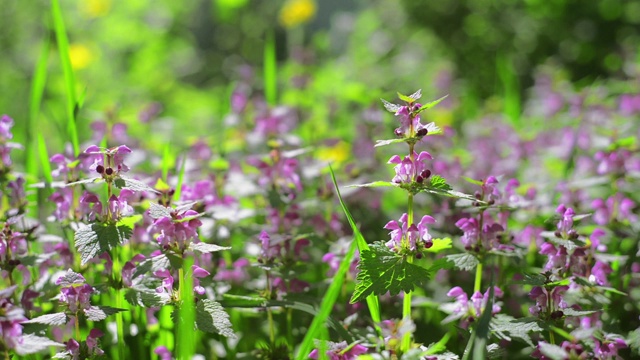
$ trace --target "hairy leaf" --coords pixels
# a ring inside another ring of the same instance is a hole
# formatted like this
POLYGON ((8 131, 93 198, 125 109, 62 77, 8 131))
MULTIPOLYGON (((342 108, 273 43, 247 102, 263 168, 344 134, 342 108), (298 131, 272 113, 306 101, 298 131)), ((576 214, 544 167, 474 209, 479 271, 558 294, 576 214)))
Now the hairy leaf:
POLYGON ((103 182, 103 181, 102 177, 93 177, 95 178, 84 179, 66 184, 65 186, 70 186, 82 184, 94 183, 99 182, 103 182))
POLYGON ((156 203, 154 202, 150 202, 149 211, 149 215, 154 219, 158 219, 164 217, 171 217, 172 209, 156 203))
POLYGON ((435 253, 448 249, 452 248, 452 242, 451 238, 439 238, 435 239, 432 239, 433 245, 425 251, 435 253))
POLYGON ((130 238, 132 230, 129 226, 122 225, 99 223, 94 223, 87 225, 83 224, 75 233, 75 242, 77 249, 81 256, 81 264, 84 265, 92 259, 100 254, 120 245, 130 238))
POLYGON ((125 300, 130 304, 134 306, 140 306, 148 308, 155 307, 160 307, 169 304, 170 300, 169 296, 166 294, 160 294, 151 289, 139 289, 135 288, 133 289, 128 289, 125 295, 125 300))
POLYGON ((56 282, 59 286, 66 287, 84 284, 86 281, 84 277, 80 274, 76 273, 70 269, 68 269, 66 273, 57 279, 56 282))
POLYGON ((373 182, 364 184, 360 184, 350 185, 346 187, 390 187, 397 186, 397 185, 391 182, 379 181, 375 181, 377 182, 373 182))
POLYGON ((204 254, 221 251, 224 250, 229 250, 232 248, 230 247, 225 247, 213 244, 204 243, 200 242, 202 243, 191 243, 189 247, 190 249, 201 253, 204 254))
POLYGON ((51 346, 60 347, 64 347, 65 345, 54 341, 47 338, 38 336, 32 334, 22 335, 21 341, 16 344, 15 350, 17 354, 22 355, 32 354, 46 350, 51 346))
POLYGON ((467 253, 463 253, 461 254, 446 255, 446 258, 448 261, 454 264, 454 267, 460 270, 473 271, 477 267, 478 263, 478 259, 471 254, 467 253))
POLYGON ((449 191, 447 190, 452 190, 451 186, 447 183, 445 179, 439 175, 435 175, 430 178, 430 188, 438 190, 449 191))
POLYGON ((67 315, 63 312, 58 313, 50 314, 40 316, 29 320, 23 323, 30 324, 41 324, 53 326, 60 326, 66 324, 68 320, 67 315))
POLYGON ((362 252, 360 262, 358 266, 359 271, 357 277, 357 281, 356 288, 350 302, 354 303, 364 299, 370 294, 382 295, 388 292, 392 295, 396 295, 402 291, 406 293, 413 291, 415 286, 425 284, 431 275, 428 270, 417 265, 407 262, 405 258, 392 251, 382 242, 378 242, 370 245, 369 249, 362 252))
POLYGON ((390 112, 395 113, 399 110, 401 106, 396 104, 391 103, 383 99, 380 99, 382 102, 386 110, 390 112))
POLYGON ((127 311, 126 309, 122 309, 105 306, 92 306, 88 309, 85 309, 84 312, 88 320, 93 321, 100 321, 106 319, 106 317, 123 311, 127 311))
POLYGON ((448 95, 446 95, 436 100, 422 105, 418 112, 419 113, 423 111, 431 108, 435 106, 448 97, 448 95))
POLYGON ((406 142, 406 139, 402 138, 398 138, 396 139, 380 140, 376 140, 376 145, 375 143, 374 147, 379 147, 388 145, 398 143, 406 142))
POLYGON ((161 193, 145 183, 141 181, 133 179, 120 176, 120 177, 115 179, 114 184, 117 187, 121 189, 126 189, 134 191, 144 192, 161 193))
POLYGON ((514 281, 514 284, 519 284, 537 286, 544 286, 548 281, 547 277, 541 274, 537 274, 526 273, 522 274, 522 279, 514 281))
POLYGON ((566 350, 563 349, 559 346, 547 343, 542 342, 538 344, 540 352, 548 358, 552 360, 563 360, 569 358, 569 355, 566 350))
POLYGON ((229 319, 229 315, 225 311, 219 303, 208 299, 203 299, 198 302, 196 308, 196 326, 202 331, 210 333, 216 333, 231 338, 237 338, 232 328, 232 325, 229 319))
POLYGON ((510 341, 514 338, 521 340, 533 347, 534 344, 529 333, 538 333, 544 330, 543 329, 538 322, 538 319, 530 317, 531 318, 525 318, 517 319, 505 314, 496 314, 492 320, 490 326, 491 330, 498 338, 510 341))

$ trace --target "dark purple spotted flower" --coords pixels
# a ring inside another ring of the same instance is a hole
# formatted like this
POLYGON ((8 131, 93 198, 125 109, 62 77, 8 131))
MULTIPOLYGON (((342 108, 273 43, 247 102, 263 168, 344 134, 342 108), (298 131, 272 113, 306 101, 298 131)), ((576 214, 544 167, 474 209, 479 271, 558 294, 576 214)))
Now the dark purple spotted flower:
POLYGON ((405 212, 398 221, 393 220, 388 222, 384 227, 385 229, 390 230, 389 234, 391 238, 386 244, 391 250, 399 251, 403 248, 407 248, 411 251, 418 251, 422 248, 430 248, 433 244, 432 237, 429 232, 428 225, 436 222, 434 218, 427 215, 423 216, 417 224, 408 225, 408 217, 405 212))
POLYGON ((415 181, 421 183, 431 175, 431 171, 427 167, 425 161, 430 160, 434 159, 428 152, 424 151, 420 153, 414 152, 413 161, 410 156, 406 156, 402 160, 399 155, 395 155, 389 159, 388 164, 397 164, 394 168, 395 172, 395 177, 391 180, 395 183, 411 183, 415 181))

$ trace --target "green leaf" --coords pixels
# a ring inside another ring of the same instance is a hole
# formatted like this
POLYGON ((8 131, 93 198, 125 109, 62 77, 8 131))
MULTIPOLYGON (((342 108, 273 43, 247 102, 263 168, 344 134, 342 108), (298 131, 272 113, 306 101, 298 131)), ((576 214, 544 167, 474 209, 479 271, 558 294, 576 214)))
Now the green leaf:
POLYGON ((149 211, 149 215, 154 219, 158 219, 164 217, 171 217, 172 209, 156 203, 155 202, 151 202, 149 203, 150 205, 148 211, 149 211))
POLYGON ((376 140, 376 145, 375 143, 374 147, 379 147, 397 143, 402 143, 407 141, 407 139, 403 138, 399 138, 395 139, 381 140, 376 140))
POLYGON ((445 191, 452 190, 451 186, 447 183, 445 179, 439 175, 435 175, 430 178, 430 188, 445 191))
POLYGON ((133 288, 127 290, 125 294, 125 300, 130 304, 134 306, 141 306, 147 308, 156 307, 160 307, 169 304, 170 300, 169 296, 166 294, 160 294, 156 292, 152 289, 141 289, 133 288))
POLYGON ((114 184, 117 188, 122 189, 126 189, 139 192, 150 192, 160 194, 160 192, 143 182, 138 180, 133 179, 120 176, 115 179, 114 184))
POLYGON ((79 153, 79 141, 76 123, 76 108, 77 104, 76 93, 76 83, 70 58, 69 44, 63 17, 58 0, 51 0, 51 11, 55 35, 61 62, 63 70, 65 87, 67 98, 66 106, 67 114, 67 129, 76 157, 79 153))
POLYGON ((599 311, 601 310, 576 310, 572 308, 566 308, 561 311, 563 311, 563 315, 567 317, 578 317, 590 315, 599 311))
POLYGON ((512 282, 515 284, 527 285, 538 286, 544 286, 548 281, 547 277, 541 274, 537 274, 525 273, 521 275, 524 277, 520 280, 519 280, 512 282))
POLYGON ((94 223, 87 225, 83 224, 76 232, 74 236, 76 247, 81 257, 81 264, 84 265, 92 259, 100 254, 120 245, 129 239, 132 234, 132 230, 129 226, 103 223, 94 223))
POLYGON ((231 323, 229 320, 229 316, 218 302, 207 299, 201 299, 196 306, 196 324, 199 330, 210 333, 219 334, 231 338, 237 338, 233 331, 231 323))
POLYGON ((465 176, 461 176, 461 178, 470 183, 476 185, 481 186, 485 184, 482 181, 473 179, 465 176))
POLYGON ((377 182, 373 182, 364 184, 359 184, 349 185, 346 187, 359 187, 357 188, 366 187, 397 187, 397 185, 391 182, 379 181, 375 181, 377 182))
POLYGON ((475 270, 479 262, 477 258, 471 254, 467 253, 460 254, 446 255, 446 260, 452 263, 456 269, 462 270, 471 271, 475 270))
POLYGON ((85 283, 86 281, 84 277, 80 274, 76 273, 70 269, 68 269, 66 273, 56 280, 57 285, 61 286, 62 287, 67 287, 77 285, 81 285, 85 283))
POLYGON ((362 252, 360 262, 358 266, 359 271, 357 277, 357 281, 356 288, 350 302, 354 303, 359 301, 371 294, 382 295, 388 292, 392 295, 396 295, 402 291, 406 293, 413 291, 415 286, 425 285, 430 276, 429 271, 423 267, 407 262, 405 258, 389 249, 383 242, 372 243, 369 249, 362 252))
POLYGON ((448 95, 446 95, 436 100, 422 105, 420 109, 416 112, 418 113, 431 108, 435 106, 448 97, 448 95))
MULTIPOLYGON (((329 166, 331 176, 338 199, 353 232, 354 238, 356 242, 358 250, 361 252, 370 249, 362 234, 355 223, 355 222, 342 197, 332 167, 329 166)), ((369 310, 377 333, 381 335, 381 329, 378 324, 382 321, 380 313, 379 300, 375 295, 372 294, 366 298, 367 304, 369 310)))
POLYGON ((547 357, 552 360, 563 360, 569 358, 569 354, 565 350, 559 346, 543 342, 540 342, 538 345, 540 352, 547 357))
POLYGON ((452 248, 452 242, 451 238, 438 238, 436 239, 432 239, 433 245, 429 248, 425 250, 428 252, 435 253, 448 249, 452 248))
POLYGON ((82 184, 95 183, 100 182, 104 182, 104 179, 101 177, 93 177, 95 178, 84 179, 66 184, 66 186, 70 186, 82 184))
POLYGON ((140 213, 135 215, 121 218, 117 223, 118 226, 126 226, 132 228, 134 227, 136 223, 137 223, 143 219, 143 217, 140 213))
POLYGON ((491 330, 498 338, 510 341, 514 338, 521 340, 528 344, 529 346, 533 347, 535 346, 531 338, 530 333, 539 333, 543 331, 543 329, 540 325, 537 318, 530 317, 526 318, 516 319, 511 316, 504 314, 496 314, 491 322, 491 330))
POLYGON ((64 347, 65 345, 51 340, 45 337, 42 337, 31 334, 26 334, 21 337, 20 341, 16 343, 15 350, 18 355, 24 355, 37 353, 46 350, 50 347, 64 347))
POLYGON ((109 316, 123 311, 127 311, 126 309, 122 309, 105 306, 92 306, 89 308, 84 310, 85 315, 89 321, 100 321, 105 319, 109 316))
POLYGON ((400 105, 394 104, 387 101, 383 99, 380 99, 382 102, 386 110, 395 114, 401 107, 400 105))
MULTIPOLYGON (((403 101, 404 101, 409 104, 412 104, 416 99, 410 96, 408 96, 404 95, 399 92, 397 92, 398 98, 403 101)), ((418 98, 421 96, 420 91, 422 90, 418 90, 417 95, 418 93, 418 98)), ((412 96, 416 94, 415 92, 412 96)))
POLYGON ((221 251, 224 250, 229 250, 232 248, 230 247, 224 247, 213 244, 204 243, 200 242, 202 243, 191 243, 189 247, 192 250, 204 254, 221 251))
POLYGON ((67 316, 63 311, 59 313, 49 314, 40 316, 29 320, 24 322, 26 324, 42 324, 52 326, 60 326, 66 324, 69 320, 67 316))

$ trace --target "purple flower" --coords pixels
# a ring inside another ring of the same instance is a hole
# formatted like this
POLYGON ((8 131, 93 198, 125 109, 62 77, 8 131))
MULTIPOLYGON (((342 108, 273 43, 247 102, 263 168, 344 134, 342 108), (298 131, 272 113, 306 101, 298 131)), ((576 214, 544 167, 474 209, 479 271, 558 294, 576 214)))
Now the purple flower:
POLYGON ((408 244, 408 249, 412 251, 419 251, 421 247, 430 248, 433 244, 432 237, 429 233, 428 224, 433 224, 436 222, 433 217, 426 215, 422 217, 419 223, 408 226, 408 217, 405 212, 398 221, 390 221, 383 227, 388 230, 391 230, 389 234, 391 238, 386 244, 390 249, 397 251, 403 248, 403 245, 408 244))
POLYGON ((626 116, 631 116, 637 113, 640 113, 640 94, 622 94, 619 99, 619 107, 618 109, 621 115, 626 116))
MULTIPOLYGON (((483 294, 479 291, 475 292, 470 299, 461 287, 453 287, 447 294, 447 296, 455 298, 454 303, 448 303, 440 305, 440 310, 450 314, 441 322, 445 324, 462 318, 461 326, 466 328, 469 324, 479 318, 488 303, 490 288, 483 294)), ((501 307, 498 302, 494 302, 491 310, 493 315, 497 314, 501 311, 501 307)), ((500 298, 504 295, 501 289, 497 287, 494 287, 494 298, 500 298)))
POLYGON ((302 186, 299 174, 297 173, 298 169, 298 159, 282 157, 278 151, 272 151, 271 156, 271 161, 267 162, 256 158, 249 158, 247 161, 248 164, 257 168, 261 171, 261 175, 258 180, 258 184, 263 187, 269 186, 279 190, 283 190, 287 193, 294 189, 299 192, 302 191, 302 186))
POLYGON ((419 121, 421 120, 420 115, 415 113, 423 106, 417 102, 406 106, 400 106, 395 115, 398 119, 400 126, 394 130, 396 136, 405 138, 412 137, 416 135, 423 136, 428 133, 428 129, 435 125, 431 123, 424 125, 419 121))
POLYGON ((413 158, 415 159, 412 161, 410 156, 405 156, 403 160, 397 155, 395 155, 389 159, 388 164, 397 164, 394 168, 395 172, 395 177, 391 180, 395 183, 411 183, 415 181, 421 183, 431 175, 431 171, 426 167, 425 160, 432 160, 433 158, 428 152, 424 151, 419 154, 414 151, 413 158))
POLYGON ((618 355, 618 350, 628 347, 628 346, 624 339, 616 336, 607 335, 604 339, 594 339, 595 345, 594 352, 597 359, 621 359, 618 355))
POLYGON ((91 145, 84 151, 83 156, 93 161, 92 162, 88 169, 96 172, 102 176, 105 180, 110 181, 114 178, 119 176, 120 172, 126 172, 130 169, 128 167, 124 162, 124 156, 132 152, 127 146, 122 145, 104 150, 95 145, 91 145))
POLYGON ((4 345, 9 349, 13 349, 22 342, 22 322, 27 321, 22 308, 16 306, 11 302, 11 298, 16 289, 17 286, 14 285, 3 290, 0 296, 0 309, 3 309, 0 313, 0 345, 4 345))
POLYGON ((13 119, 7 115, 2 115, 0 118, 0 142, 5 142, 13 138, 13 133, 12 135, 11 128, 13 127, 14 123, 13 119))
POLYGON ((560 286, 554 287, 551 291, 551 299, 549 299, 549 294, 545 288, 538 286, 532 288, 529 294, 529 299, 536 301, 535 305, 529 308, 530 313, 535 316, 541 316, 549 313, 553 316, 554 312, 567 308, 568 306, 564 299, 564 295, 569 288, 568 286, 560 286), (551 304, 551 308, 549 309, 549 304, 551 304))
POLYGON ((87 310, 91 307, 90 300, 91 295, 95 292, 93 287, 87 284, 79 286, 73 286, 65 287, 61 288, 61 292, 60 301, 66 305, 70 312, 75 313, 80 310, 87 310))
MULTIPOLYGON (((326 342, 325 347, 327 350, 325 354, 331 360, 355 360, 359 355, 367 353, 368 349, 360 344, 350 345, 345 341, 338 343, 330 342, 326 342)), ((318 349, 314 349, 308 356, 311 359, 319 359, 319 354, 318 349)))
POLYGON ((218 269, 215 276, 214 275, 214 280, 219 281, 224 281, 239 284, 241 284, 248 279, 249 276, 246 269, 250 268, 250 262, 245 258, 240 258, 233 263, 231 267, 227 267, 224 258, 220 260, 218 269))
POLYGON ((202 295, 205 293, 205 289, 199 284, 200 280, 198 279, 210 276, 210 273, 204 269, 196 265, 192 265, 192 273, 194 278, 193 281, 194 290, 197 294, 202 295))
POLYGON ((104 336, 104 333, 98 329, 93 328, 90 332, 86 339, 86 344, 90 355, 100 356, 104 354, 104 351, 98 347, 98 338, 104 336))
POLYGON ((159 356, 159 360, 172 360, 172 356, 170 351, 169 351, 167 347, 163 346, 159 346, 154 349, 154 353, 158 355, 159 356))
POLYGON ((161 217, 155 220, 152 227, 152 231, 159 234, 156 239, 161 246, 166 247, 174 247, 185 250, 191 242, 197 242, 198 238, 198 229, 203 223, 197 218, 201 215, 192 209, 180 212, 173 212, 171 217, 161 217))

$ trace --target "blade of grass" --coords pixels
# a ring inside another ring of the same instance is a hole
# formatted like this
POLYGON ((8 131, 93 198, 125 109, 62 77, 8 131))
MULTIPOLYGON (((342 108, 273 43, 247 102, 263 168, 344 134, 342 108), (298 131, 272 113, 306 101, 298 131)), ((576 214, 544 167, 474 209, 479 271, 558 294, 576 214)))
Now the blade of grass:
POLYGON ((171 142, 166 142, 163 151, 161 163, 162 177, 163 181, 168 184, 168 175, 169 169, 172 165, 174 161, 174 159, 171 152, 171 142))
MULTIPOLYGON (((339 201, 352 230, 360 253, 369 249, 369 247, 354 221, 352 216, 345 203, 344 202, 338 187, 332 167, 330 165, 329 168, 332 179, 339 201)), ((381 334, 381 330, 378 325, 381 321, 380 311, 378 298, 374 294, 368 296, 366 300, 375 328, 379 335, 381 334)))
POLYGON ((67 115, 67 132, 73 146, 75 156, 79 155, 79 143, 76 120, 76 108, 77 104, 76 91, 76 82, 71 63, 69 51, 69 43, 63 17, 58 0, 51 0, 51 12, 60 59, 63 70, 67 99, 66 105, 67 115))
POLYGON ((354 238, 345 256, 342 260, 338 269, 332 280, 331 284, 322 299, 320 309, 308 329, 298 352, 297 359, 306 359, 314 346, 314 339, 319 338, 319 332, 324 328, 325 322, 333 307, 339 295, 346 275, 356 250, 357 245, 354 238))
POLYGON ((520 119, 521 103, 519 85, 519 81, 511 60, 506 55, 502 54, 497 57, 496 62, 496 69, 502 85, 504 106, 504 113, 510 120, 513 125, 517 127, 519 124, 520 119))
POLYGON ((266 35, 263 59, 264 83, 264 90, 267 103, 272 106, 276 105, 277 93, 277 70, 276 55, 275 38, 273 30, 269 30, 266 35))
POLYGON ((178 177, 178 182, 172 199, 174 203, 178 201, 179 201, 181 194, 181 188, 183 183, 186 165, 186 155, 183 155, 181 161, 180 169, 178 177))
POLYGON ((179 270, 180 281, 179 286, 180 300, 179 317, 177 331, 177 342, 176 347, 179 360, 191 360, 195 352, 195 336, 194 332, 195 314, 195 306, 193 292, 193 285, 192 272, 191 268, 194 262, 192 257, 188 256, 184 259, 183 266, 179 270))

